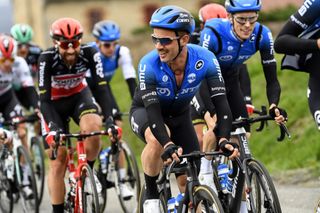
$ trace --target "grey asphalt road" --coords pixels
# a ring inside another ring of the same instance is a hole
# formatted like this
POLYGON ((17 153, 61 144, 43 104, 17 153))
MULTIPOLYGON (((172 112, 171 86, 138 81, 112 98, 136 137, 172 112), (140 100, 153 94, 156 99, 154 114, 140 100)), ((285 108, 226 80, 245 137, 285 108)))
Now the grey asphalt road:
MULTIPOLYGON (((317 203, 320 198, 320 180, 314 180, 310 181, 301 183, 297 182, 296 183, 281 181, 275 181, 276 190, 277 190, 281 205, 283 213, 314 213, 317 203)), ((122 212, 121 207, 114 189, 110 189, 108 192, 108 201, 107 206, 106 213, 117 213, 122 212)), ((45 188, 44 198, 41 204, 40 209, 40 213, 51 213, 51 207, 49 198, 47 188, 45 188)), ((23 212, 19 206, 15 206, 14 212, 23 212)), ((175 186, 173 189, 173 193, 177 193, 177 189, 175 186)))

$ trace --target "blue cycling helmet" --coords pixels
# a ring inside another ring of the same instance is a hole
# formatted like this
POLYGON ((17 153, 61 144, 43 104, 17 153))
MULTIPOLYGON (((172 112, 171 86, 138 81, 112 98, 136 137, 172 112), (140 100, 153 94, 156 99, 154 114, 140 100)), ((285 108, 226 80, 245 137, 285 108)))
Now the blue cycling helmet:
POLYGON ((193 17, 190 12, 180 7, 171 5, 169 6, 165 6, 158 9, 154 12, 149 23, 152 28, 159 28, 168 29, 176 31, 185 31, 191 34, 194 31, 195 27, 195 22, 193 17))
POLYGON ((225 3, 225 7, 227 11, 227 12, 232 13, 242 12, 251 11, 256 11, 256 12, 260 11, 261 7, 261 0, 226 0, 225 3))
POLYGON ((119 26, 114 22, 109 20, 104 20, 106 21, 101 21, 96 23, 94 26, 92 33, 98 40, 103 41, 112 41, 120 39, 120 37, 121 35, 119 26))

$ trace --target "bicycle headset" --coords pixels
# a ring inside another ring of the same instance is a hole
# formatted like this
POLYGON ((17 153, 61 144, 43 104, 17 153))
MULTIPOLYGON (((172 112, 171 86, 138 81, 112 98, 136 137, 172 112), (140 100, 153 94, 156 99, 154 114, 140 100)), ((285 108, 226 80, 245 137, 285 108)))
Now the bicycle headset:
POLYGON ((33 31, 31 27, 27 24, 16 24, 11 27, 10 32, 12 36, 17 42, 22 43, 27 43, 31 42, 31 41, 33 37, 33 31))
POLYGON ((57 20, 51 25, 50 34, 50 36, 55 40, 77 40, 82 38, 83 32, 83 28, 80 23, 80 22, 72 18, 61 18, 57 20))
POLYGON ((253 11, 260 11, 261 7, 261 0, 226 0, 225 3, 225 7, 228 13, 232 13, 231 14, 240 12, 253 11))
POLYGON ((121 36, 120 29, 118 25, 114 22, 109 20, 107 20, 103 21, 97 22, 94 26, 92 33, 94 37, 101 41, 110 41, 119 40, 121 36))

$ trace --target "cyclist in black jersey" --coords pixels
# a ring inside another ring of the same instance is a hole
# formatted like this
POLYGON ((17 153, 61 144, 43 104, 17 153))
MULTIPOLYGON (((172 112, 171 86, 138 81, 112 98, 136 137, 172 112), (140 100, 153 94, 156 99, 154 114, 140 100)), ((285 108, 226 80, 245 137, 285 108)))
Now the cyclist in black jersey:
MULTIPOLYGON (((156 48, 144 56, 139 62, 139 85, 135 93, 130 111, 130 121, 132 129, 138 137, 146 143, 141 158, 146 187, 143 208, 144 213, 156 213, 160 211, 160 201, 156 181, 162 167, 162 163, 170 163, 173 159, 179 161, 178 155, 199 150, 199 144, 192 123, 190 115, 190 102, 198 89, 202 80, 207 79, 210 88, 211 100, 216 105, 218 121, 217 135, 220 147, 224 150, 232 151, 232 158, 238 155, 238 148, 227 140, 230 134, 232 118, 225 94, 225 88, 219 65, 213 53, 197 45, 188 44, 190 36, 194 29, 194 20, 191 14, 182 8, 170 5, 159 8, 152 15, 150 25, 153 29, 152 39, 156 48)), ((186 175, 181 175, 177 177, 180 191, 184 192, 186 175)))
MULTIPOLYGON (((50 34, 55 45, 41 53, 39 60, 39 80, 40 102, 41 111, 46 124, 50 122, 56 124, 51 126, 50 132, 42 132, 47 136, 45 146, 47 153, 50 157, 52 153, 51 148, 55 146, 51 136, 54 135, 58 128, 66 133, 69 118, 72 118, 80 127, 81 132, 99 131, 102 125, 102 121, 90 90, 87 85, 85 78, 86 71, 90 69, 94 81, 97 85, 98 94, 97 100, 102 109, 103 116, 107 121, 107 125, 112 125, 110 100, 106 92, 106 82, 104 78, 100 56, 99 52, 92 47, 85 45, 81 45, 81 40, 83 33, 83 29, 81 25, 77 20, 70 18, 60 18, 54 22, 51 26, 50 34)), ((49 161, 48 183, 53 211, 56 212, 63 212, 64 206, 64 177, 66 165, 66 147, 60 146, 58 150, 57 160, 49 161)), ((85 145, 88 163, 92 168, 101 146, 99 137, 91 137, 85 140, 85 145)), ((96 177, 97 191, 101 191, 101 186, 96 177)))
POLYGON ((320 129, 320 73, 319 69, 320 65, 320 30, 319 26, 320 22, 320 0, 306 0, 296 13, 291 16, 280 32, 275 42, 275 52, 287 54, 282 61, 282 69, 290 69, 309 73, 309 77, 307 94, 310 111, 314 119, 319 131, 320 129))

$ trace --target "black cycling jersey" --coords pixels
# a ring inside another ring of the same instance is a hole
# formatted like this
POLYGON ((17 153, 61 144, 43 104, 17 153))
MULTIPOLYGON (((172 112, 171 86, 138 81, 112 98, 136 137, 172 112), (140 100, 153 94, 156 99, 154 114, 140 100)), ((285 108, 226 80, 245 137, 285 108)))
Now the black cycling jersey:
POLYGON ((38 46, 34 44, 29 44, 29 52, 26 58, 25 59, 27 63, 29 66, 31 73, 33 76, 37 75, 38 71, 38 59, 42 51, 42 49, 38 46))
MULTIPOLYGON (((80 51, 76 64, 69 68, 64 62, 56 48, 52 47, 41 53, 39 60, 39 86, 41 110, 45 118, 50 121, 53 120, 52 107, 51 101, 52 102, 74 96, 87 88, 87 83, 85 79, 85 73, 89 68, 91 71, 92 77, 98 86, 95 88, 100 91, 98 93, 97 100, 102 109, 103 114, 106 118, 112 115, 110 104, 110 99, 106 92, 107 83, 104 78, 100 56, 100 54, 93 48, 86 45, 82 45, 80 51)), ((92 96, 90 92, 85 94, 92 96)))

